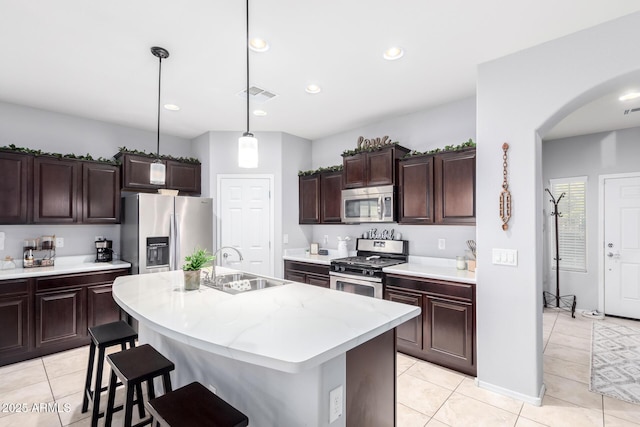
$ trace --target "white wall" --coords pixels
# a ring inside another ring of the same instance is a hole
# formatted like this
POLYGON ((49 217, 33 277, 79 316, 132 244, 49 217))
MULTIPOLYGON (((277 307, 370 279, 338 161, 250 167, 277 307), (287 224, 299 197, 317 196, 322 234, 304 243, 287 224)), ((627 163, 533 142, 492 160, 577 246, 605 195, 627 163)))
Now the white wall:
MULTIPOLYGON (((118 148, 124 146, 130 149, 145 150, 149 152, 156 152, 156 133, 128 127, 13 104, 0 102, 0 146, 7 146, 11 144, 32 149, 38 149, 51 153, 86 155, 88 153, 95 158, 101 157, 110 158, 118 152, 118 148)), ((120 225, 0 225, 0 230, 6 233, 5 250, 0 250, 0 259, 9 256, 22 259, 22 241, 26 238, 54 234, 65 239, 65 247, 56 249, 56 256, 95 254, 94 237, 101 236, 113 240, 114 252, 120 252, 120 225)), ((168 154, 178 157, 192 157, 191 142, 186 139, 161 134, 160 154, 168 154)))
MULTIPOLYGON (((587 272, 560 271, 560 290, 562 295, 569 294, 576 294, 577 308, 594 310, 599 307, 598 290, 598 226, 602 220, 598 206, 598 184, 600 175, 634 172, 640 172, 640 127, 608 132, 604 132, 543 142, 542 149, 543 185, 547 188, 550 179, 581 176, 587 176, 586 214, 587 220, 587 272)), ((555 294, 555 270, 550 269, 550 262, 556 250, 549 242, 549 233, 545 232, 544 259, 544 281, 545 289, 555 294)), ((545 231, 548 231, 549 215, 551 205, 545 198, 543 206, 545 213, 545 231)))
MULTIPOLYGON (((425 151, 436 148, 442 148, 447 145, 458 145, 472 138, 475 142, 476 98, 471 97, 434 108, 402 116, 391 118, 335 135, 312 141, 312 169, 341 164, 343 151, 356 148, 358 137, 375 138, 387 135, 401 145, 412 150, 425 151)), ((409 240, 409 253, 415 255, 450 258, 460 255, 465 255, 467 239, 475 239, 475 226, 437 226, 401 225, 393 224, 329 225, 307 225, 312 231, 312 241, 320 243, 321 247, 337 249, 337 236, 350 236, 354 238, 373 227, 379 229, 392 229, 403 234, 403 239, 409 240), (445 239, 445 250, 438 250, 438 239, 445 239), (324 236, 328 236, 326 245, 324 236)), ((355 250, 355 238, 349 244, 349 250, 355 250)))
POLYGON ((634 40, 640 37, 640 14, 636 13, 479 66, 477 86, 477 134, 478 138, 477 183, 478 210, 477 221, 478 253, 477 289, 478 379, 481 386, 539 404, 542 387, 542 315, 543 249, 542 228, 545 197, 543 193, 541 136, 574 109, 611 91, 613 87, 639 76, 640 57, 628 54, 628 48, 619 40, 634 40), (509 187, 513 197, 513 214, 508 231, 502 231, 497 209, 502 180, 502 143, 509 142, 509 187), (497 266, 491 263, 491 248, 509 248, 518 250, 518 267, 497 266))

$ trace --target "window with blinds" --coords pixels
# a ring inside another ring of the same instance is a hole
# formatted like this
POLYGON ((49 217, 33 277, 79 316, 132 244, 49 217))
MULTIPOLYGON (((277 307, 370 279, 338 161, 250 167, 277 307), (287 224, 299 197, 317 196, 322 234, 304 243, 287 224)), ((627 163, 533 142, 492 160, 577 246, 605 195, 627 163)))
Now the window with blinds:
MULTIPOLYGON (((560 259, 559 265, 561 270, 586 272, 586 196, 587 176, 561 179, 550 179, 550 191, 557 200, 563 192, 564 194, 558 205, 558 210, 561 214, 558 218, 558 234, 559 246, 558 251, 560 259)), ((553 215, 549 215, 550 228, 550 249, 552 270, 556 268, 555 258, 556 254, 555 241, 555 219, 553 215)), ((549 213, 553 211, 553 205, 550 201, 549 213)))

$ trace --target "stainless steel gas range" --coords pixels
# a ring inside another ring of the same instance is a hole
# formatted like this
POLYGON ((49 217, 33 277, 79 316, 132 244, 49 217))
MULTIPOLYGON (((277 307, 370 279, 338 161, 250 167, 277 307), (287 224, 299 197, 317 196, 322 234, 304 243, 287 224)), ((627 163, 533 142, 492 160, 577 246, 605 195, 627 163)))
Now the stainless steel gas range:
POLYGON ((408 241, 402 240, 365 239, 358 238, 356 244, 357 256, 335 259, 331 261, 330 276, 330 288, 338 290, 378 298, 383 298, 384 288, 382 268, 407 262, 408 254, 408 241))

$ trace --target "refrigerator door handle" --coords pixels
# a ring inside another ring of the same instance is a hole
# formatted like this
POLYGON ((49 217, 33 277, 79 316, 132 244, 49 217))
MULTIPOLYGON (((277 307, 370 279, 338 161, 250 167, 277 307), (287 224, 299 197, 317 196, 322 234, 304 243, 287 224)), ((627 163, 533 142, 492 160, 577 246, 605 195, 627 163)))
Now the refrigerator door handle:
POLYGON ((173 246, 175 251, 174 270, 179 269, 181 264, 182 258, 180 250, 181 243, 180 226, 179 227, 180 221, 180 215, 174 215, 174 220, 175 238, 174 242, 175 242, 173 246))
POLYGON ((170 252, 169 256, 170 260, 169 259, 170 269, 172 271, 176 269, 176 248, 178 240, 177 241, 177 236, 175 220, 175 215, 171 214, 170 217, 170 229, 169 242, 170 252))

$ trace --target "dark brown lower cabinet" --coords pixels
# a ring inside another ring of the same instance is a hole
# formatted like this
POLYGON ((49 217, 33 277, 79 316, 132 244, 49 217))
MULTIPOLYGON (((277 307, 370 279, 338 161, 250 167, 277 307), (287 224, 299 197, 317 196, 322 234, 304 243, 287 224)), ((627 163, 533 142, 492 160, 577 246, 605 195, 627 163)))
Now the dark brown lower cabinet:
POLYGON ((29 342, 31 337, 29 320, 31 316, 30 291, 30 282, 26 279, 13 280, 3 281, 0 286, 0 359, 11 357, 19 357, 24 354, 29 350, 29 342))
POLYGON ((398 351, 471 375, 476 375, 477 369, 476 357, 475 310, 475 285, 470 284, 397 275, 386 275, 385 299, 421 307, 422 311, 421 315, 397 327, 397 339, 398 351))
POLYGON ((118 320, 120 316, 120 309, 112 298, 111 287, 116 277, 130 274, 128 269, 119 269, 106 271, 41 277, 0 282, 0 360, 0 366, 81 346, 90 343, 86 328, 100 324, 118 320))
POLYGON ((327 288, 330 288, 329 265, 285 260, 284 275, 285 280, 289 280, 327 288))

